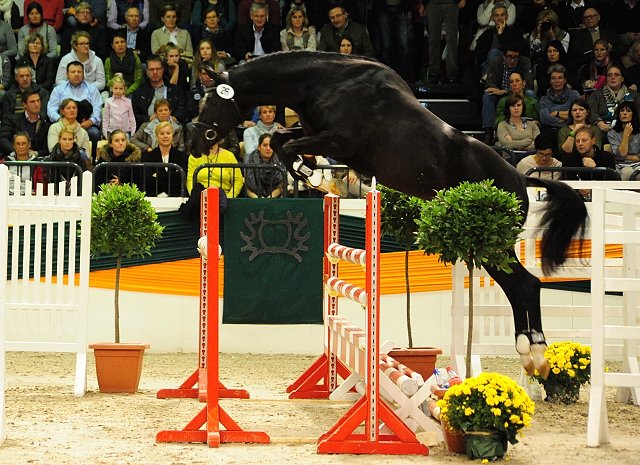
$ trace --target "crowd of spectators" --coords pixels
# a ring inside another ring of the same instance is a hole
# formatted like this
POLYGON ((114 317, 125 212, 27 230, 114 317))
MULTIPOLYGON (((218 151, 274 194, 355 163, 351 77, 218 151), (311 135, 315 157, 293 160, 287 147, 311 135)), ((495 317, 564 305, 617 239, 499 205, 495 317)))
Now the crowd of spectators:
MULTIPOLYGON (((635 115, 640 105, 637 87, 640 82, 640 7, 635 0, 587 1, 529 0, 515 3, 508 0, 487 0, 477 6, 476 27, 459 23, 459 30, 473 33, 466 36, 470 43, 472 72, 464 71, 458 75, 469 85, 482 90, 482 122, 485 143, 505 147, 515 152, 514 159, 529 170, 534 165, 550 167, 606 167, 616 171, 625 180, 640 166, 640 159, 632 142, 636 130, 631 115, 635 115), (544 143, 536 144, 537 137, 544 136, 544 143), (624 120, 619 117, 619 108, 623 109, 624 120), (550 158, 546 156, 547 149, 551 149, 550 158), (622 134, 627 135, 622 144, 622 134), (548 147, 550 140, 556 142, 548 147)), ((438 81, 429 75, 429 82, 438 81)), ((460 47, 468 45, 461 40, 460 47)), ((459 3, 460 10, 467 7, 459 3)))
MULTIPOLYGON (((464 83, 482 93, 482 123, 485 143, 511 148, 527 161, 546 160, 535 142, 540 135, 556 141, 552 149, 558 163, 568 164, 579 157, 578 134, 592 136, 595 155, 606 148, 612 152, 618 169, 626 177, 640 164, 637 116, 640 100, 636 91, 640 78, 640 8, 635 0, 612 0, 605 3, 569 0, 397 0, 345 1, 315 0, 24 0, 22 18, 17 4, 0 13, 0 157, 7 159, 17 154, 16 137, 20 134, 20 159, 24 159, 24 133, 34 160, 80 160, 83 170, 107 161, 175 163, 186 172, 189 191, 195 167, 206 162, 281 165, 268 148, 271 134, 284 124, 284 110, 265 103, 246 116, 244 123, 207 154, 185 153, 185 125, 197 117, 199 105, 211 80, 202 65, 221 71, 259 56, 283 50, 313 50, 360 55, 376 59, 395 69, 405 81, 450 84, 464 83)), ((276 169, 245 171, 230 169, 201 180, 221 185, 229 196, 277 196, 289 185, 276 169)), ((167 193, 160 188, 176 181, 165 172, 129 177, 134 182, 154 181, 153 195, 167 193)), ((347 193, 360 177, 348 171, 330 181, 347 193)), ((106 175, 104 182, 123 182, 123 175, 106 175)))

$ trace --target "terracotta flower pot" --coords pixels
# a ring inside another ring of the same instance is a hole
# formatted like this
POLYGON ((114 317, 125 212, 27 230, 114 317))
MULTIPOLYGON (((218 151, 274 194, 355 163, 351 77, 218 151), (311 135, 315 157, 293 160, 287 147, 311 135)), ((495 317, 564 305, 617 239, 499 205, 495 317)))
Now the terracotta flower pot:
POLYGON ((452 452, 462 454, 466 454, 465 439, 465 433, 461 431, 456 430, 452 430, 449 426, 446 420, 442 419, 441 422, 444 435, 445 443, 449 451, 452 452))
POLYGON ((96 361, 96 373, 100 392, 105 393, 135 393, 138 389, 141 375, 144 352, 151 345, 144 343, 135 343, 131 344, 115 343, 95 343, 89 345, 89 348, 94 349, 94 354, 96 361))
POLYGON ((442 354, 442 350, 434 347, 421 347, 417 348, 394 348, 387 354, 397 361, 405 365, 409 368, 421 374, 425 381, 432 375, 435 368, 438 355, 442 354))

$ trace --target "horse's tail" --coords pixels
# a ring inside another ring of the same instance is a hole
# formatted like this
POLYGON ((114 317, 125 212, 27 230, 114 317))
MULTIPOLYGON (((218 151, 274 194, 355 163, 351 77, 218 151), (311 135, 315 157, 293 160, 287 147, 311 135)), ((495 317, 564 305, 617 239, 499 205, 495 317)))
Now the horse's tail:
POLYGON ((527 185, 546 188, 548 196, 540 224, 540 228, 544 228, 541 247, 542 257, 542 268, 545 275, 552 273, 555 269, 564 263, 566 259, 566 253, 574 236, 578 235, 580 240, 584 239, 588 215, 584 201, 576 191, 564 183, 537 177, 527 177, 527 185))

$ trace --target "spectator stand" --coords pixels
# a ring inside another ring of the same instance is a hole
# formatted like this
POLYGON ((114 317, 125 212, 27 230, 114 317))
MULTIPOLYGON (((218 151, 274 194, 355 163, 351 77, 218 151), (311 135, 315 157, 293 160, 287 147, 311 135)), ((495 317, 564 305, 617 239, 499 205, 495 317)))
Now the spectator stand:
MULTIPOLYGON (((3 296, 0 308, 1 334, 3 345, 0 365, 4 365, 4 351, 76 352, 76 366, 74 395, 79 398, 87 392, 86 356, 87 352, 90 220, 91 214, 91 173, 86 172, 69 180, 70 190, 63 180, 58 187, 59 195, 53 195, 56 190, 50 183, 45 196, 43 184, 38 184, 33 195, 31 180, 26 180, 25 194, 20 194, 20 177, 14 176, 13 181, 14 194, 9 194, 9 167, 0 165, 0 240, 9 246, 7 251, 0 255, 0 286, 3 296), (37 333, 42 339, 37 342, 26 341, 21 335, 37 333), (80 178, 82 183, 81 195, 77 195, 80 178)), ((0 370, 0 385, 4 396, 4 366, 0 370)))

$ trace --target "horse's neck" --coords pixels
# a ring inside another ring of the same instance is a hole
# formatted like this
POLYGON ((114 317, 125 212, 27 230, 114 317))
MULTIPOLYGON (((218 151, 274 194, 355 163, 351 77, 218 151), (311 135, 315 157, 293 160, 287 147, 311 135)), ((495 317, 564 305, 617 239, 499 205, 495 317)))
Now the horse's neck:
POLYGON ((308 68, 297 67, 297 68, 288 67, 274 63, 265 62, 263 58, 258 62, 250 63, 237 67, 231 77, 230 82, 235 91, 236 98, 241 108, 252 108, 256 106, 269 104, 278 105, 283 105, 292 107, 304 97, 304 86, 300 84, 306 82, 316 73, 308 68))

